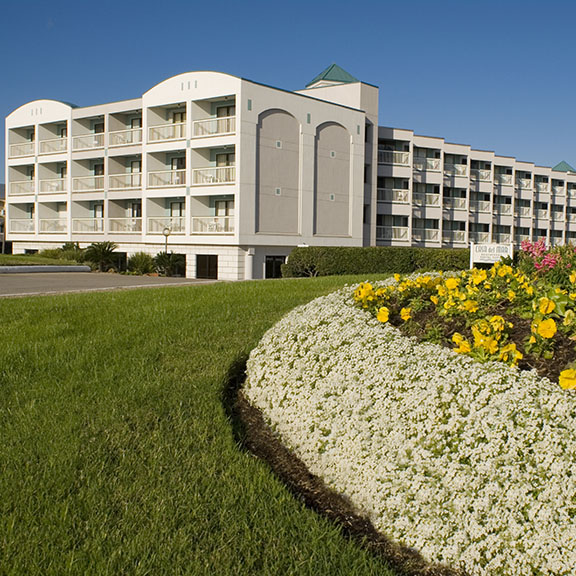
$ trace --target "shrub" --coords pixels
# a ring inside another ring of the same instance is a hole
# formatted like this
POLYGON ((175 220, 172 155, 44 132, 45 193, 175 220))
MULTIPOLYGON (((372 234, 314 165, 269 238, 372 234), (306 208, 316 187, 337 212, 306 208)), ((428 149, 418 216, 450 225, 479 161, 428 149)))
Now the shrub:
POLYGON ((149 274, 155 271, 154 258, 150 255, 144 252, 138 252, 129 257, 127 267, 128 267, 128 271, 134 274, 141 275, 149 274))
POLYGON ((42 250, 38 255, 48 258, 73 261, 78 262, 84 262, 84 250, 80 248, 78 243, 69 242, 58 248, 42 250))
POLYGON ((85 260, 97 267, 100 272, 108 270, 115 260, 115 256, 114 252, 118 246, 113 242, 105 241, 90 244, 84 252, 85 260))
POLYGON ((154 263, 156 270, 160 275, 169 276, 184 276, 186 263, 185 256, 182 254, 176 254, 172 252, 159 252, 154 258, 154 263))

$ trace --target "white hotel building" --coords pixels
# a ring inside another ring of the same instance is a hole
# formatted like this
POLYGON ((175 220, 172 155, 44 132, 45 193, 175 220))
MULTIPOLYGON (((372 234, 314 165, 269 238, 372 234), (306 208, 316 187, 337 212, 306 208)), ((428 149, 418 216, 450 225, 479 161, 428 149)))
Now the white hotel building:
POLYGON ((6 117, 6 232, 15 253, 60 246, 66 242, 78 242, 82 246, 107 239, 128 255, 142 251, 153 255, 165 249, 186 255, 186 276, 235 280, 275 276, 287 255, 296 246, 351 246, 382 245, 440 247, 467 247, 470 242, 518 243, 543 238, 552 245, 576 240, 576 173, 565 162, 552 169, 402 130, 378 126, 378 89, 354 78, 333 64, 301 91, 289 92, 218 72, 189 72, 163 81, 137 99, 81 108, 48 99, 26 103, 6 117))

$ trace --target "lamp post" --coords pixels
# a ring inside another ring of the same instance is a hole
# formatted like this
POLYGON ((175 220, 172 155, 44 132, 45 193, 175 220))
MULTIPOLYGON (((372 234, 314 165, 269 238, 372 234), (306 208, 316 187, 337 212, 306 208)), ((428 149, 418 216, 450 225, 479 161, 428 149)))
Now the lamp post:
POLYGON ((165 239, 165 251, 167 254, 168 248, 168 237, 170 236, 171 232, 171 231, 170 227, 166 226, 163 230, 162 233, 164 235, 165 239))

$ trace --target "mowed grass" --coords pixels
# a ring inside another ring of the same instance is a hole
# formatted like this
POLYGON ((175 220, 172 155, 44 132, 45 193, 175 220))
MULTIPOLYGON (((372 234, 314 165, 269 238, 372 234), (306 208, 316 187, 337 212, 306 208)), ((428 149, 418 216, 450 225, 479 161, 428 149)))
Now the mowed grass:
POLYGON ((68 260, 61 260, 35 255, 30 255, 18 254, 16 255, 0 254, 0 266, 47 265, 56 265, 60 266, 69 265, 77 265, 76 262, 68 260))
POLYGON ((250 282, 149 290, 0 300, 0 575, 130 574, 139 575, 205 574, 210 575, 392 575, 384 563, 342 536, 339 529, 301 504, 272 474, 266 465, 238 447, 223 402, 230 369, 254 347, 264 332, 293 307, 359 279, 347 277, 250 282))

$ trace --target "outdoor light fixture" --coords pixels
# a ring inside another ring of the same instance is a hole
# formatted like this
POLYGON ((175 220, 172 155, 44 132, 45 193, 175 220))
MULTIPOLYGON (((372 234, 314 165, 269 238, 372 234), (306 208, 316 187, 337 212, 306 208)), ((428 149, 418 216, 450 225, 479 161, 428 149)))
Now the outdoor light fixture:
POLYGON ((163 230, 162 233, 164 235, 165 239, 165 251, 167 254, 168 248, 168 237, 170 236, 171 232, 171 231, 170 227, 166 226, 163 230))

